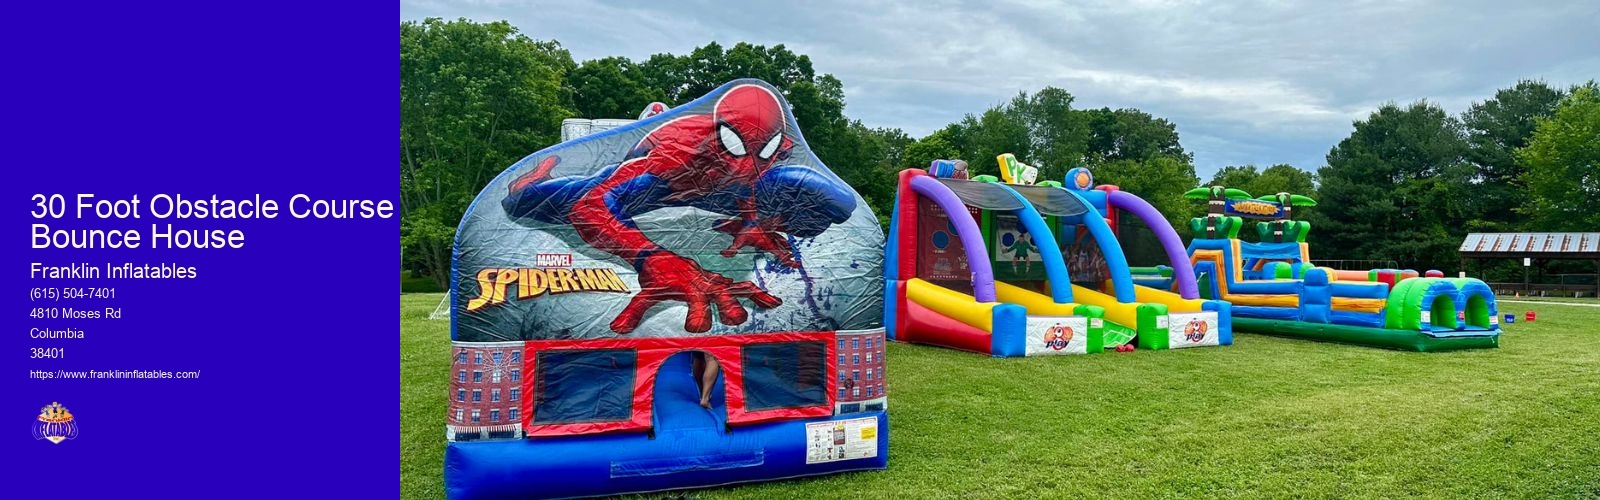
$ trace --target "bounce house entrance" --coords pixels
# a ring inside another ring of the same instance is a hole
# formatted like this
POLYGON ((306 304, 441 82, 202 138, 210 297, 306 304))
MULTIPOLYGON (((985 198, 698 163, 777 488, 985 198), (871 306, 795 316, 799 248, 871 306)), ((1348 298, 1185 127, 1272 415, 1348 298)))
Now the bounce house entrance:
POLYGON ((723 373, 719 370, 711 387, 710 408, 700 406, 701 391, 695 370, 699 365, 693 361, 696 356, 710 356, 700 351, 684 351, 672 355, 659 369, 653 393, 653 411, 656 432, 695 429, 722 430, 727 422, 727 417, 723 373))

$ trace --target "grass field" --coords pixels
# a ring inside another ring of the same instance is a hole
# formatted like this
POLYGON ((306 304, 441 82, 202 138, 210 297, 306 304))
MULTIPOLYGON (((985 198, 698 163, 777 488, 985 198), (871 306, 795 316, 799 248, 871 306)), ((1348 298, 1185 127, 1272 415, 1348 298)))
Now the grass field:
MULTIPOLYGON (((709 498, 964 497, 1066 498, 1081 497, 1424 497, 1457 498, 1600 497, 1600 308, 1547 304, 1507 304, 1504 313, 1538 312, 1537 322, 1509 324, 1500 349, 1429 354, 1392 351, 1240 334, 1232 347, 1055 358, 1001 359, 930 347, 891 344, 888 349, 891 434, 889 470, 698 491, 689 496, 709 498)), ((448 360, 448 322, 426 321, 440 294, 401 295, 401 497, 441 499, 448 360)))
POLYGON ((1565 297, 1502 297, 1498 300, 1506 301, 1510 303, 1529 302, 1554 302, 1563 303, 1586 304, 1600 306, 1600 300, 1588 297, 1581 298, 1565 297))

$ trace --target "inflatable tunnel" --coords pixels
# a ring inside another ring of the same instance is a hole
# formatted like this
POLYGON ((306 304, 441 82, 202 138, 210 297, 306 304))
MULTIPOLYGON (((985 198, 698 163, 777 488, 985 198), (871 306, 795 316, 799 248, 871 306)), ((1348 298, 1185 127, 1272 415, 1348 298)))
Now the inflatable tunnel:
POLYGON ((883 232, 863 199, 811 154, 780 91, 760 80, 737 80, 691 102, 614 129, 571 140, 527 156, 489 183, 468 209, 455 238, 451 295, 452 346, 445 474, 447 495, 453 499, 603 496, 729 484, 886 467, 888 438, 881 292, 883 232))
POLYGON ((1285 193, 1253 199, 1243 191, 1214 186, 1195 188, 1187 194, 1194 199, 1209 199, 1207 216, 1189 221, 1195 236, 1187 250, 1203 296, 1231 302, 1235 326, 1247 332, 1415 351, 1443 351, 1498 347, 1500 331, 1493 292, 1479 279, 1424 277, 1414 270, 1343 271, 1313 265, 1306 240, 1310 224, 1290 219, 1294 207, 1316 206, 1310 198, 1285 193), (1237 237, 1245 219, 1258 219, 1256 230, 1261 242, 1246 242, 1237 237))

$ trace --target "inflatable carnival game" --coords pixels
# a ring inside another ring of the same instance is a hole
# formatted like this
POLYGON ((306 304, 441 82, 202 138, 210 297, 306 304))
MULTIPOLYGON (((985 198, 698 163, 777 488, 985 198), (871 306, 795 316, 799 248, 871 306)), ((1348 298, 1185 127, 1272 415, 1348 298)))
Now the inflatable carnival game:
POLYGON ((683 106, 534 153, 507 169, 477 196, 456 233, 451 304, 453 361, 447 420, 446 487, 450 498, 520 498, 612 495, 885 468, 888 450, 881 284, 882 230, 864 201, 811 154, 780 91, 759 80, 738 80, 683 106))
MULTIPOLYGON (((1208 214, 1189 222, 1195 236, 1187 249, 1203 296, 1232 302, 1235 325, 1242 331, 1417 351, 1438 351, 1498 347, 1500 330, 1493 291, 1483 282, 1472 278, 1444 278, 1440 271, 1430 271, 1421 277, 1417 271, 1388 269, 1351 271, 1315 266, 1310 259, 1310 246, 1304 241, 1311 228, 1308 222, 1291 219, 1295 208, 1316 206, 1315 199, 1284 193, 1253 198, 1243 190, 1214 186, 1194 188, 1186 196, 1208 202, 1208 214), (1255 220, 1256 242, 1245 242, 1238 236, 1245 220, 1255 220)), ((1157 287, 1170 281, 1156 274, 1174 270, 1160 269, 1143 279, 1157 287)))
MULTIPOLYGON (((1142 217, 1152 217, 1172 229, 1149 205, 1128 194, 1094 189, 1092 178, 1086 169, 1073 169, 1064 183, 1047 180, 1034 185, 1038 170, 1007 153, 998 158, 1002 176, 979 175, 965 180, 966 164, 955 160, 935 160, 927 170, 902 170, 885 255, 885 323, 891 339, 975 351, 1001 357, 1095 353, 1129 343, 1148 350, 1231 344, 1228 303, 1199 299, 1191 273, 1178 292, 1136 287, 1106 214, 1114 214, 1112 201, 1121 200, 1142 217)), ((1186 263, 1187 257, 1173 231, 1167 253, 1186 263)))
POLYGON ((1151 230, 1167 262, 1184 269, 1188 259, 1181 238, 1163 214, 1145 200, 1114 185, 1096 184, 1090 169, 1080 167, 1067 170, 1062 188, 1077 196, 1091 211, 1080 218, 1061 220, 1057 244, 1068 257, 1069 272, 1080 301, 1103 306, 1107 309, 1109 343, 1136 342, 1139 348, 1152 349, 1228 345, 1232 343, 1232 315, 1229 303, 1200 297, 1195 275, 1188 268, 1173 272, 1169 286, 1153 287, 1141 286, 1134 279, 1134 272, 1116 235, 1123 215, 1132 216, 1151 230))

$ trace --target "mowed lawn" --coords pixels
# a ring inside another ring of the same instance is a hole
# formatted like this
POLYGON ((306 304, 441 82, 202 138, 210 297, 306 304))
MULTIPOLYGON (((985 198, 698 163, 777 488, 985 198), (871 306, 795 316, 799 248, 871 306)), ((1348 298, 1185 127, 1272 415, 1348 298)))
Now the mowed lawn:
MULTIPOLYGON (((1517 312, 1519 323, 1508 325, 1500 349, 1449 353, 1413 353, 1240 334, 1230 347, 1068 357, 1002 359, 924 346, 892 344, 888 348, 891 437, 889 470, 695 491, 689 496, 706 498, 1145 497, 1545 497, 1590 498, 1600 496, 1600 308, 1547 304, 1505 304, 1502 312, 1517 312), (1527 309, 1539 314, 1534 324, 1519 321, 1527 309)), ((448 321, 427 321, 441 294, 401 295, 401 485, 403 498, 441 498, 448 367, 448 321)))

